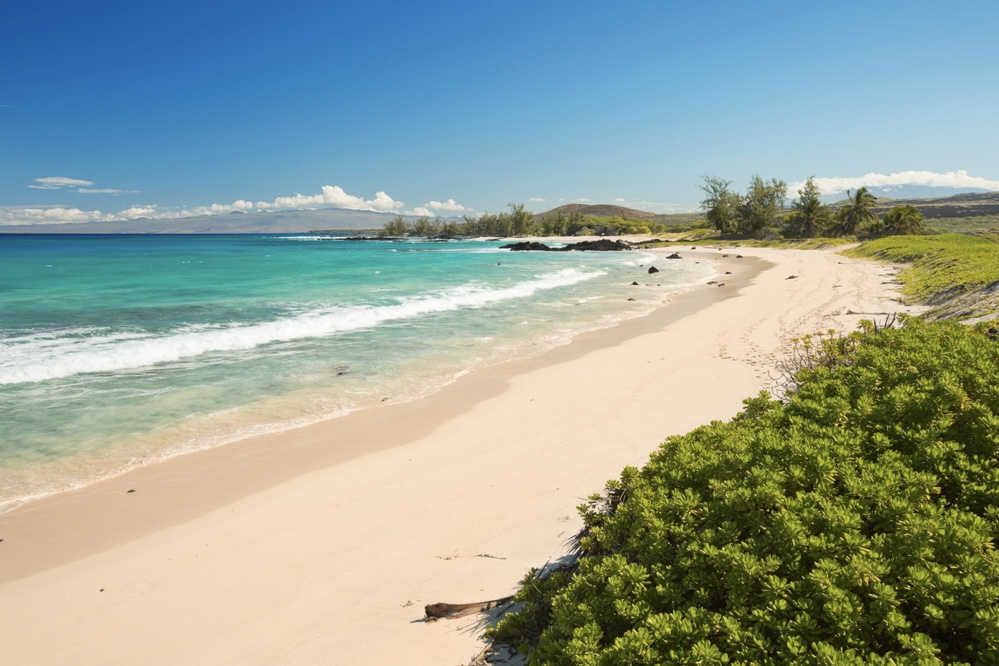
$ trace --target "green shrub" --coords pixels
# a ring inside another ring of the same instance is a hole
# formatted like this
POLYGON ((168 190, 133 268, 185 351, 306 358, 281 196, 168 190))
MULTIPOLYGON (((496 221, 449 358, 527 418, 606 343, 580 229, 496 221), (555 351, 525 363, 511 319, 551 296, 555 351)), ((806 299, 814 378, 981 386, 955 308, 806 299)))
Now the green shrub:
POLYGON ((994 330, 909 320, 904 328, 857 333, 833 350, 834 361, 803 368, 796 378, 797 390, 783 403, 761 393, 731 423, 716 422, 665 442, 642 470, 625 469, 620 481, 609 484, 612 500, 582 505, 586 528, 575 573, 562 571, 548 579, 530 575, 520 595, 523 607, 499 624, 493 637, 529 653, 531 664, 869 664, 999 663, 999 559, 994 548, 999 531, 999 348, 994 330))

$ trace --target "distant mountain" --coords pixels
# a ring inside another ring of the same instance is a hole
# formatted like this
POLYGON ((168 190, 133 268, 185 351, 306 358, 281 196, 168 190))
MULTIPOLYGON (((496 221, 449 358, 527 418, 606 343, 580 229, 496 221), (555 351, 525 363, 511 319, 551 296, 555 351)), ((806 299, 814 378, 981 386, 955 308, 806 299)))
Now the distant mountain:
POLYGON ((0 225, 0 233, 61 233, 100 234, 114 233, 179 234, 246 233, 301 233, 317 230, 364 230, 381 229, 385 223, 393 218, 394 214, 331 208, 315 210, 293 210, 190 217, 173 219, 151 219, 143 218, 125 221, 26 225, 0 225))
MULTIPOLYGON (((919 197, 897 198, 879 196, 876 210, 880 215, 897 205, 911 205, 917 207, 926 219, 975 217, 999 215, 999 192, 980 191, 928 197, 919 197)), ((921 192, 930 191, 940 195, 945 191, 950 192, 953 188, 914 188, 921 192)), ((840 198, 832 203, 833 207, 847 204, 847 198, 840 198)), ((870 190, 873 194, 875 189, 870 190)))
MULTIPOLYGON (((969 194, 975 195, 988 194, 988 190, 970 188, 934 187, 914 185, 901 185, 899 186, 868 186, 868 191, 879 199, 898 200, 906 200, 917 199, 921 200, 946 198, 953 196, 969 194)), ((847 198, 844 192, 822 198, 830 202, 839 203, 847 198)), ((856 191, 851 189, 851 193, 856 191)))
POLYGON ((999 192, 974 192, 941 197, 925 198, 895 199, 884 205, 879 205, 878 212, 882 213, 894 206, 901 205, 912 205, 919 209, 925 219, 974 217, 999 215, 999 192))
POLYGON ((654 217, 658 214, 619 206, 606 204, 600 204, 590 205, 574 203, 575 204, 567 204, 538 214, 539 217, 549 214, 580 212, 584 217, 621 217, 643 219, 649 219, 654 217))

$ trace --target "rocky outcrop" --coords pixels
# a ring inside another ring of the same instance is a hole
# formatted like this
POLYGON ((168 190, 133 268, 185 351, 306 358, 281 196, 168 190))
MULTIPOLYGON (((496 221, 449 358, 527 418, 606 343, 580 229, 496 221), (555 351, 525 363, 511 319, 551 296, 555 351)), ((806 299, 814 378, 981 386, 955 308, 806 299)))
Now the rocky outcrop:
POLYGON ((613 251, 632 250, 634 246, 629 242, 622 240, 599 239, 599 240, 584 241, 568 245, 561 249, 564 251, 613 251))
POLYGON ((500 249, 507 249, 511 251, 553 251, 556 249, 539 242, 529 241, 523 241, 506 245, 500 247, 500 249))
POLYGON ((631 250, 635 247, 629 242, 621 240, 600 239, 573 243, 560 247, 552 247, 536 241, 523 241, 501 246, 500 249, 507 249, 513 251, 549 251, 556 252, 579 251, 616 251, 631 250))

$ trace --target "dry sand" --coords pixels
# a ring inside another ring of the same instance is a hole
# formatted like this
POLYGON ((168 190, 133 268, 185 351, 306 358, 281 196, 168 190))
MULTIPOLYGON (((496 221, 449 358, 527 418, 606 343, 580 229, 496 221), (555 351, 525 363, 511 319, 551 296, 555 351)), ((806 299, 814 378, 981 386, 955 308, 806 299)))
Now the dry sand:
POLYGON ((737 413, 743 400, 769 385, 771 369, 794 335, 828 329, 851 330, 864 313, 898 312, 888 267, 845 259, 830 252, 731 248, 703 252, 719 263, 721 286, 698 288, 648 316, 584 336, 535 359, 507 363, 466 377, 423 401, 375 408, 303 429, 178 458, 81 490, 32 503, 0 517, 0 639, 4 664, 464 664, 481 650, 482 615, 428 624, 422 620, 425 603, 482 601, 511 594, 527 569, 558 558, 580 523, 574 508, 627 465, 640 465, 665 437, 737 413))

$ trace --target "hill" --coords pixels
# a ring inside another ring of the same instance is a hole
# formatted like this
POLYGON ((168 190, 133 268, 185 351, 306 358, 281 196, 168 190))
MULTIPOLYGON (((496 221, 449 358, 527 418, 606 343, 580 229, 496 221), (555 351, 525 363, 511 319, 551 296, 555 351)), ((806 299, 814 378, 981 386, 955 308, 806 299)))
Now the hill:
POLYGON ((589 205, 575 203, 577 204, 568 204, 537 214, 540 217, 551 214, 565 213, 566 214, 577 212, 586 217, 618 217, 642 219, 650 219, 656 217, 655 213, 647 212, 609 204, 599 204, 589 205))

